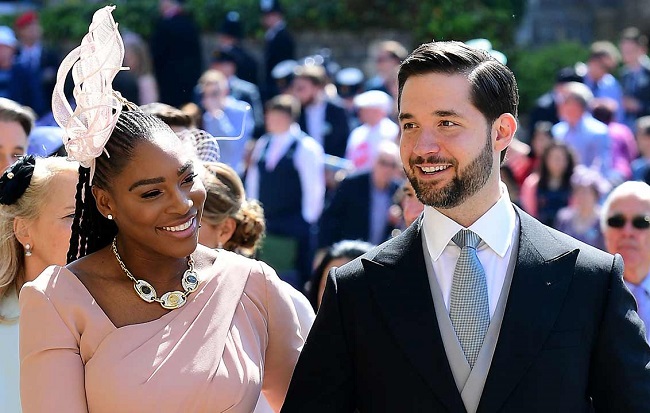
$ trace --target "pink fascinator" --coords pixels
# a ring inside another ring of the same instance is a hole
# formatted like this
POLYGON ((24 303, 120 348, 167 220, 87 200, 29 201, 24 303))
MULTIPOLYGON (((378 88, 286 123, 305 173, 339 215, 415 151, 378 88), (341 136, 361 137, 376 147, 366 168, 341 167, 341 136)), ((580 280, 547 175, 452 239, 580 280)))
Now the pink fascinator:
POLYGON ((94 174, 95 158, 102 154, 104 147, 114 128, 123 106, 127 101, 116 91, 112 90, 112 82, 119 71, 129 69, 123 67, 124 47, 117 25, 112 16, 115 6, 107 6, 94 13, 88 32, 83 38, 81 44, 67 55, 58 69, 57 79, 52 98, 53 115, 56 121, 65 131, 63 140, 69 159, 78 161, 83 167, 90 168, 90 177, 91 181, 94 174), (64 83, 70 71, 74 82, 73 95, 77 106, 73 110, 64 93, 64 83))

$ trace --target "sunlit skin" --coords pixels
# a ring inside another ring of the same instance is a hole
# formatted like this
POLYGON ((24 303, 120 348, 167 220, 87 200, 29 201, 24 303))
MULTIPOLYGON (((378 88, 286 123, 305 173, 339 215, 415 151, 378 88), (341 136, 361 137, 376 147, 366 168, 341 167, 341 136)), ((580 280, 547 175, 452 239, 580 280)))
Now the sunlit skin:
POLYGON ((0 171, 4 171, 8 166, 15 162, 18 157, 26 153, 27 147, 27 136, 21 125, 17 122, 10 122, 0 121, 0 171))
POLYGON ((615 228, 605 225, 603 233, 607 251, 611 253, 619 253, 623 257, 624 265, 624 278, 634 284, 639 284, 647 275, 650 270, 650 229, 637 229, 632 226, 631 219, 637 216, 650 216, 650 200, 644 200, 633 194, 625 194, 615 199, 610 205, 607 216, 610 217, 621 213, 626 219, 626 225, 622 228, 615 228))
POLYGON ((223 247, 232 236, 237 226, 236 222, 233 217, 228 217, 220 223, 214 223, 208 222, 204 217, 201 221, 201 227, 199 233, 199 243, 213 249, 223 247))
POLYGON ((417 218, 423 210, 424 206, 418 199, 416 195, 415 191, 409 181, 407 180, 404 184, 402 188, 402 198, 400 203, 404 220, 407 226, 411 225, 417 218))
POLYGON ((438 208, 440 212, 467 228, 497 202, 500 196, 499 153, 509 145, 516 131, 516 120, 512 114, 503 114, 490 125, 482 114, 470 101, 470 84, 463 75, 453 75, 430 73, 411 77, 404 84, 400 102, 401 156, 405 171, 415 188, 420 188, 433 195, 445 190, 476 160, 487 150, 492 161, 486 176, 481 177, 485 182, 465 195, 461 202, 449 208, 438 208), (440 171, 428 173, 422 168, 443 167, 440 171))
POLYGON ((19 241, 24 246, 29 243, 32 254, 25 258, 25 278, 19 281, 18 288, 22 287, 22 283, 34 280, 44 269, 51 265, 65 265, 75 207, 75 197, 78 174, 74 171, 60 172, 53 177, 49 184, 48 189, 37 218, 31 221, 20 218, 16 218, 14 226, 19 241))
MULTIPOLYGON (((135 148, 132 158, 123 170, 110 182, 110 188, 102 189, 95 186, 93 190, 100 213, 105 216, 111 214, 119 230, 117 239, 118 251, 127 267, 135 277, 144 279, 153 285, 159 295, 172 290, 182 291, 181 276, 188 267, 187 258, 192 253, 200 279, 202 270, 212 265, 214 253, 203 247, 197 248, 199 224, 206 195, 204 187, 197 177, 191 154, 183 149, 177 136, 170 131, 158 131, 153 142, 141 142, 135 148), (191 224, 186 229, 174 232, 170 231, 170 227, 182 226, 187 223, 191 224)), ((70 264, 70 270, 78 276, 107 315, 116 326, 126 325, 151 321, 167 313, 160 305, 143 301, 133 290, 133 283, 122 271, 109 246, 70 264)))

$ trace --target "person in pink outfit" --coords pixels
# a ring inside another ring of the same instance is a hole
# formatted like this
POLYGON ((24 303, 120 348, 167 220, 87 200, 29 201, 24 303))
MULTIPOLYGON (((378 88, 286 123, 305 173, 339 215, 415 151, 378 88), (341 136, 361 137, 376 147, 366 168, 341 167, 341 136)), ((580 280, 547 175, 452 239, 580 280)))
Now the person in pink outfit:
POLYGON ((82 42, 90 47, 73 50, 58 73, 61 82, 70 68, 83 75, 76 79, 75 96, 88 92, 73 111, 64 105, 63 87, 55 89, 53 104, 58 107, 57 121, 66 128, 66 146, 69 156, 81 164, 67 266, 50 266, 35 280, 25 284, 20 295, 21 400, 24 413, 52 411, 81 412, 252 412, 263 392, 270 411, 278 411, 284 400, 292 372, 304 341, 295 307, 274 271, 266 264, 223 250, 217 251, 198 245, 198 234, 206 193, 198 175, 199 166, 171 129, 158 118, 144 113, 110 88, 115 68, 121 68, 120 37, 111 15, 112 5, 95 12, 89 35, 82 42))

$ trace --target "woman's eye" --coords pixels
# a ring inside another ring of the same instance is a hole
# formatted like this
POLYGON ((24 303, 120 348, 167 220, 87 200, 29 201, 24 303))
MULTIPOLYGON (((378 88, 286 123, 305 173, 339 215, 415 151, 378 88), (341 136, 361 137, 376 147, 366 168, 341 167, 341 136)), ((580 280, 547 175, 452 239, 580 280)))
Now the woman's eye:
POLYGON ((73 213, 67 215, 62 218, 64 219, 74 219, 75 215, 74 211, 73 213))
POLYGON ((162 192, 158 190, 152 190, 141 195, 142 198, 148 199, 153 198, 157 196, 162 192))

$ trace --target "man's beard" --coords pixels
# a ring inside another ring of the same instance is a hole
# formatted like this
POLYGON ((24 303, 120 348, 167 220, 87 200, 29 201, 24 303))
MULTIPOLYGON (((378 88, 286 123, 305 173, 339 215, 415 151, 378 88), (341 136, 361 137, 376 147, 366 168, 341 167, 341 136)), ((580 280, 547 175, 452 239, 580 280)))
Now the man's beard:
POLYGON ((426 205, 442 209, 448 209, 456 207, 480 190, 485 184, 491 174, 491 170, 494 162, 490 135, 488 131, 486 143, 477 157, 467 166, 462 170, 458 171, 458 162, 454 159, 445 159, 435 156, 424 158, 419 156, 409 160, 409 170, 405 170, 406 174, 414 189, 419 200, 426 205), (413 171, 416 164, 424 163, 432 164, 450 163, 457 173, 448 184, 440 188, 436 188, 434 182, 419 182, 413 171))

